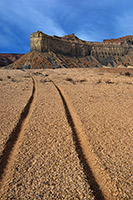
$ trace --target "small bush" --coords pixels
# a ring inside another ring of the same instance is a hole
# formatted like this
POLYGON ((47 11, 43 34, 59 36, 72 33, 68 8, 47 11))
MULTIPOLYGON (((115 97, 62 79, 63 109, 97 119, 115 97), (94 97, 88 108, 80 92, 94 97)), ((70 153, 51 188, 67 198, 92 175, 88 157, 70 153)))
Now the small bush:
POLYGON ((83 79, 79 81, 80 83, 87 82, 87 80, 85 79, 83 79))
POLYGON ((40 72, 34 72, 33 74, 37 76, 42 75, 42 73, 40 72))
POLYGON ((98 75, 105 75, 102 73, 98 73, 98 75))
POLYGON ((103 82, 99 79, 96 84, 101 84, 103 82))
POLYGON ((105 82, 105 83, 110 84, 114 84, 115 82, 108 80, 106 81, 105 82))
POLYGON ((51 80, 45 79, 41 79, 40 82, 43 83, 51 82, 51 80))
POLYGON ((17 80, 12 78, 11 81, 14 82, 19 82, 17 80))
POLYGON ((130 76, 131 75, 130 72, 125 72, 126 77, 127 76, 130 76))
POLYGON ((22 77, 26 78, 31 78, 31 76, 27 75, 22 77))
POLYGON ((128 85, 133 85, 133 83, 131 82, 127 82, 128 85))
POLYGON ((72 80, 74 79, 68 78, 66 78, 66 81, 68 81, 74 84, 76 83, 72 80))
POLYGON ((70 78, 66 78, 66 81, 68 81, 72 82, 73 80, 70 78))

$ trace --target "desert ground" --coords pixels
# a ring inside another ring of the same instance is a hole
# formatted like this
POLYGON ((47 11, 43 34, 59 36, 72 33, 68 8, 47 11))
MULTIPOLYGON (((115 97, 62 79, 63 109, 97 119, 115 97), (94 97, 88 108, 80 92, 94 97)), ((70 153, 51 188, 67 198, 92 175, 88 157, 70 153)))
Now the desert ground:
POLYGON ((133 198, 132 191, 132 161, 133 139, 132 135, 133 131, 133 70, 125 69, 77 69, 57 69, 35 70, 0 70, 0 170, 0 200, 13 199, 61 199, 102 200, 128 200, 133 198))

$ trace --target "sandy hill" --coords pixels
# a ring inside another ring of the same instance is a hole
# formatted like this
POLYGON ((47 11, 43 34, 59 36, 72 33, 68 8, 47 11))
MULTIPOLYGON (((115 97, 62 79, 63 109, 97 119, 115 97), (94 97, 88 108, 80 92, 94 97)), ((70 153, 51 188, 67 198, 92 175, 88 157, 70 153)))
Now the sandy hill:
POLYGON ((26 54, 12 64, 8 66, 8 68, 17 69, 44 69, 49 68, 53 69, 58 68, 75 68, 92 67, 97 67, 101 64, 92 56, 88 56, 84 58, 82 57, 78 58, 74 56, 73 57, 67 56, 65 56, 61 54, 57 54, 53 52, 37 52, 33 51, 26 54))

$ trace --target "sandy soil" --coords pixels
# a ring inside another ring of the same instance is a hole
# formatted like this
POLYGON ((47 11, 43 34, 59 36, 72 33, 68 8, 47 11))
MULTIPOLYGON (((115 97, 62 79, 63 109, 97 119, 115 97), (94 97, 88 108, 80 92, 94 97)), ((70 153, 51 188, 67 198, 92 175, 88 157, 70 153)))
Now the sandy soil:
POLYGON ((0 70, 0 139, 0 155, 1 155, 4 148, 4 146, 6 142, 9 138, 9 136, 13 129, 17 123, 20 117, 20 115, 31 94, 32 90, 32 80, 29 76, 28 78, 28 74, 22 71, 14 71, 12 70, 8 71, 4 70, 0 70))
POLYGON ((17 124, 21 117, 22 111, 34 91, 33 101, 29 102, 30 108, 23 120, 26 120, 17 132, 19 136, 8 153, 7 163, 3 165, 3 169, 1 179, 1 199, 87 199, 132 199, 132 173, 131 169, 132 165, 132 140, 133 124, 132 120, 133 112, 133 77, 126 76, 118 71, 110 73, 106 70, 92 69, 60 69, 56 70, 38 70, 30 72, 35 81, 35 86, 30 78, 24 76, 29 76, 29 71, 0 71, 2 97, 0 101, 1 117, 1 125, 1 154, 6 143, 12 130, 17 124), (12 81, 6 76, 10 76, 19 81, 12 81))

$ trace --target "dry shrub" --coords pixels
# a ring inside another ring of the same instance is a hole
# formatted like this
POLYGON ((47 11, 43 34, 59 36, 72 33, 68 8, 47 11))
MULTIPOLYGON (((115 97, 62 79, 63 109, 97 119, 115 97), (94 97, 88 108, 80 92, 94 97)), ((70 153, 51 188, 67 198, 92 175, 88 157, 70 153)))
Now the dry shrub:
POLYGON ((70 82, 74 84, 75 84, 75 81, 71 78, 66 78, 65 80, 70 82))
POLYGON ((17 80, 12 78, 11 81, 14 82, 19 82, 17 80))
POLYGON ((104 75, 104 73, 98 73, 98 75, 104 75))
POLYGON ((114 84, 116 83, 110 80, 106 80, 108 81, 105 81, 105 83, 110 84, 114 84))
POLYGON ((66 78, 65 80, 70 82, 74 84, 79 83, 83 83, 88 81, 85 79, 78 80, 74 81, 72 78, 66 78))
POLYGON ((130 72, 125 72, 125 76, 130 76, 131 75, 130 72))
POLYGON ((85 79, 83 79, 78 81, 81 83, 86 82, 88 81, 85 79))
POLYGON ((99 79, 96 84, 101 84, 103 82, 99 79))
POLYGON ((22 76, 25 78, 30 78, 32 77, 28 75, 26 76, 22 76))
POLYGON ((131 82, 126 82, 126 84, 131 85, 133 85, 133 83, 131 82))
POLYGON ((51 82, 51 80, 45 79, 41 79, 40 82, 43 83, 51 82))
POLYGON ((70 78, 66 78, 66 81, 68 81, 72 82, 74 80, 70 78))
POLYGON ((42 73, 40 72, 34 72, 33 74, 37 76, 42 75, 42 73))

